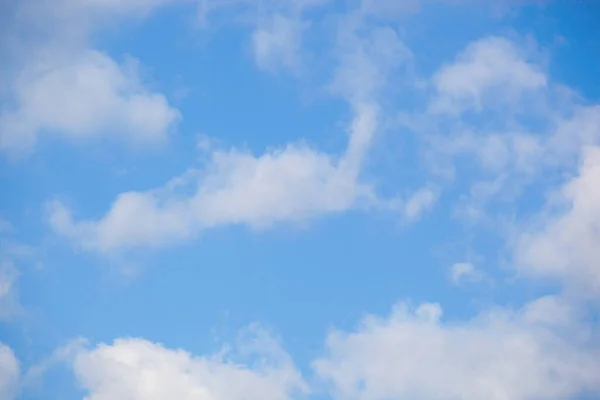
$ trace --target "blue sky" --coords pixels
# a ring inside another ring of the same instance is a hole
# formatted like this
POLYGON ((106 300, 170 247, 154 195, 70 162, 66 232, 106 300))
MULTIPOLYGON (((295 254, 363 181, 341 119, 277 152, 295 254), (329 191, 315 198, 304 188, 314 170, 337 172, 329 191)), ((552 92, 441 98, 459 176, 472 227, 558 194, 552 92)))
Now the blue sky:
POLYGON ((556 1, 353 0, 134 0, 24 0, 3 4, 0 79, 0 399, 387 400, 480 400, 599 399, 600 394, 600 246, 600 50, 597 45, 599 5, 556 1))

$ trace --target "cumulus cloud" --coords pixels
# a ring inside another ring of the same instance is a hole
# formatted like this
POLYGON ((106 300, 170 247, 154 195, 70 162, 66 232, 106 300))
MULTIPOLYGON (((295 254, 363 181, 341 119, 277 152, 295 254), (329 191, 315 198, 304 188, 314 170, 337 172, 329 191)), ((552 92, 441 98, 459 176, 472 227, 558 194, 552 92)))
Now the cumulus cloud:
POLYGON ((523 45, 520 41, 494 36, 473 41, 451 62, 444 65, 431 76, 428 95, 422 110, 400 115, 399 122, 415 133, 423 146, 424 162, 427 169, 436 178, 429 178, 442 189, 458 177, 468 189, 460 194, 454 215, 473 223, 489 222, 503 216, 509 219, 515 213, 522 195, 542 175, 546 181, 559 170, 571 172, 575 169, 582 147, 600 144, 600 107, 584 102, 579 94, 550 78, 541 63, 534 47, 523 45))
POLYGON ((567 399, 600 389, 600 353, 597 348, 590 348, 590 336, 575 310, 558 297, 545 297, 528 304, 517 312, 506 309, 491 309, 464 323, 443 322, 441 318, 443 312, 438 304, 425 303, 414 309, 404 303, 398 304, 388 318, 370 316, 353 332, 334 331, 327 338, 327 354, 313 363, 318 376, 327 382, 335 398, 347 400, 417 399, 448 400, 454 399, 471 400, 487 399, 502 400, 567 399))
POLYGON ((156 143, 164 140, 179 118, 179 113, 169 105, 165 96, 150 90, 140 78, 135 66, 137 62, 132 58, 130 64, 120 65, 109 56, 92 48, 88 41, 90 34, 102 25, 123 17, 143 16, 168 1, 158 0, 137 0, 133 2, 96 0, 90 2, 67 0, 52 2, 30 0, 18 3, 17 9, 12 15, 12 27, 5 55, 10 62, 2 66, 8 90, 0 104, 0 149, 12 153, 22 153, 32 149, 41 135, 52 135, 71 140, 78 140, 101 136, 125 139, 131 144, 156 143), (8 48, 18 49, 9 53, 8 48))
POLYGON ((551 80, 540 64, 530 57, 524 47, 513 40, 493 36, 477 40, 467 46, 455 61, 440 68, 431 78, 434 90, 425 115, 429 125, 414 125, 418 128, 430 130, 443 129, 443 134, 428 139, 437 155, 450 154, 454 155, 473 154, 485 171, 493 173, 503 172, 510 168, 517 174, 531 173, 541 166, 562 164, 574 156, 578 156, 582 146, 594 144, 600 139, 600 106, 587 104, 571 89, 551 80), (479 111, 486 117, 486 123, 469 115, 469 111, 479 111), (499 103, 507 107, 496 113, 492 112, 499 103), (451 112, 450 119, 439 116, 440 112, 451 112))
MULTIPOLYGON (((521 44, 503 37, 491 36, 471 42, 453 61, 442 66, 431 77, 429 81, 432 91, 426 101, 427 105, 422 113, 417 112, 412 115, 401 115, 400 122, 424 136, 431 160, 444 161, 448 157, 473 155, 484 173, 497 174, 505 172, 509 169, 516 174, 527 174, 535 171, 549 149, 549 139, 553 130, 572 118, 578 120, 584 118, 575 111, 586 107, 578 105, 567 89, 550 81, 543 68, 529 54, 521 44)), ((560 146, 552 145, 557 151, 560 146)))
MULTIPOLYGON (((597 255, 592 244, 597 242, 594 201, 596 148, 600 142, 600 106, 583 103, 572 91, 549 79, 540 67, 528 59, 519 46, 506 39, 492 37, 473 42, 454 62, 443 67, 433 77, 435 92, 426 113, 427 125, 416 125, 417 129, 441 132, 426 136, 428 160, 434 168, 446 174, 469 155, 471 163, 469 169, 462 170, 461 179, 469 182, 469 191, 462 198, 456 214, 474 221, 486 217, 486 205, 490 202, 514 204, 527 186, 532 184, 546 172, 553 177, 557 170, 579 175, 551 198, 543 214, 530 226, 521 222, 515 222, 523 234, 518 234, 515 262, 521 270, 540 276, 549 276, 584 283, 587 288, 597 291, 599 287, 597 255), (496 113, 489 112, 505 100, 512 105, 496 113), (485 123, 469 114, 473 110, 483 113, 485 123), (577 170, 577 158, 583 159, 579 174, 577 170), (437 114, 443 111, 450 112, 449 118, 437 114), (537 106, 531 106, 531 100, 537 101, 537 106)), ((553 192, 553 188, 545 187, 541 190, 553 192)))
POLYGON ((523 193, 543 178, 543 182, 533 189, 552 194, 543 212, 536 216, 533 222, 524 220, 508 223, 504 233, 512 235, 515 267, 530 276, 555 278, 584 293, 597 293, 600 288, 600 255, 597 251, 600 201, 596 188, 599 177, 597 173, 598 146, 600 142, 600 106, 583 102, 577 94, 547 77, 542 68, 525 54, 522 47, 507 39, 489 37, 470 44, 454 62, 443 67, 432 77, 434 92, 423 118, 427 122, 415 124, 415 130, 434 132, 425 136, 427 160, 434 170, 450 176, 460 167, 461 186, 468 182, 468 191, 461 195, 456 215, 471 221, 492 221, 495 230, 501 218, 513 219, 523 193), (559 181, 558 173, 576 175, 558 190, 549 181, 559 181), (577 161, 580 157, 581 165, 577 172, 577 161))
POLYGON ((589 289, 596 293, 600 291, 600 146, 591 146, 584 150, 579 174, 566 183, 551 200, 549 211, 540 217, 540 221, 533 227, 519 236, 516 252, 517 264, 532 274, 563 279, 582 288, 589 289), (551 211, 558 207, 559 211, 551 211))
POLYGON ((93 400, 143 399, 148 400, 160 400, 168 398, 188 399, 241 400, 252 398, 268 400, 288 400, 307 392, 307 386, 287 355, 267 336, 261 334, 258 341, 251 342, 251 346, 256 352, 254 362, 248 366, 228 360, 222 354, 206 357, 197 357, 183 350, 169 349, 161 345, 141 339, 119 339, 110 345, 102 344, 93 349, 80 351, 74 358, 73 368, 80 384, 88 393, 86 399, 93 400))
POLYGON ((123 338, 91 348, 79 345, 70 348, 69 355, 60 359, 70 363, 78 381, 90 400, 108 400, 128 398, 159 399, 165 398, 231 400, 252 398, 283 400, 303 398, 312 393, 342 400, 424 399, 441 400, 477 400, 481 399, 506 400, 570 399, 600 390, 600 349, 595 341, 597 334, 587 323, 587 317, 581 309, 561 297, 547 296, 528 303, 520 309, 492 308, 467 321, 443 321, 441 308, 438 304, 424 303, 415 308, 407 303, 398 303, 388 317, 367 316, 354 332, 335 331, 328 334, 324 353, 311 363, 318 380, 309 388, 291 359, 269 335, 255 328, 234 349, 207 356, 195 356, 182 349, 170 349, 160 344, 137 338, 123 338), (317 387, 324 389, 325 393, 315 393, 317 387))
POLYGON ((140 81, 134 66, 120 66, 105 54, 91 50, 86 50, 67 60, 59 61, 54 59, 30 65, 15 82, 14 89, 18 105, 14 110, 6 111, 0 116, 0 148, 7 150, 21 150, 33 148, 39 134, 51 134, 73 140, 79 140, 93 137, 114 135, 115 139, 128 141, 132 144, 158 143, 166 140, 170 130, 179 117, 179 112, 170 107, 164 96, 147 90, 140 81))
POLYGON ((577 105, 566 115, 561 116, 555 127, 553 132, 547 140, 546 147, 548 152, 547 161, 550 165, 564 165, 573 159, 577 160, 581 157, 582 149, 600 144, 600 104, 592 105, 577 105))
POLYGON ((8 400, 16 399, 18 388, 20 372, 19 363, 11 349, 0 342, 0 398, 8 400))

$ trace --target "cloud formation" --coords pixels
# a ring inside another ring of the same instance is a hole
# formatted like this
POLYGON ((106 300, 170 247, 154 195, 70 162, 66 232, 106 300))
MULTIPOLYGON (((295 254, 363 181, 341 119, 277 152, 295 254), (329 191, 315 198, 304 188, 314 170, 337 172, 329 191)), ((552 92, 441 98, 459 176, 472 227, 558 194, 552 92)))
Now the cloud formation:
POLYGON ((261 332, 252 341, 241 346, 250 346, 254 354, 254 361, 250 366, 226 360, 222 354, 206 357, 196 357, 183 350, 173 350, 142 339, 118 339, 111 345, 99 345, 94 349, 82 350, 74 356, 73 368, 80 384, 88 392, 86 400, 108 400, 129 399, 159 400, 174 398, 185 400, 200 399, 223 400, 244 400, 250 397, 268 400, 292 400, 298 394, 306 393, 307 387, 300 375, 287 356, 269 336, 261 332))
POLYGON ((93 348, 80 347, 68 358, 79 383, 90 400, 113 400, 125 398, 162 399, 173 396, 183 399, 200 399, 227 400, 246 399, 249 394, 267 400, 290 400, 308 397, 312 394, 342 400, 424 399, 445 400, 475 400, 483 398, 502 400, 568 399, 600 390, 600 348, 594 340, 598 333, 589 328, 584 311, 560 296, 547 296, 528 303, 520 309, 490 308, 468 321, 443 321, 441 308, 438 304, 424 303, 415 308, 404 302, 398 303, 388 317, 367 316, 354 331, 333 331, 327 337, 324 352, 311 363, 318 380, 308 385, 290 357, 264 332, 257 330, 258 334, 240 342, 233 353, 228 352, 207 356, 194 356, 183 350, 170 349, 143 339, 125 338, 115 340, 113 344, 101 344, 93 348))
MULTIPOLYGON (((203 172, 191 171, 160 190, 147 192, 130 192, 119 195, 106 215, 98 221, 74 221, 66 208, 57 202, 50 206, 50 223, 56 232, 69 238, 86 249, 104 252, 141 246, 157 246, 191 238, 201 230, 220 225, 243 224, 258 228, 266 227, 278 222, 295 222, 327 213, 346 211, 361 199, 368 201, 374 196, 369 186, 358 183, 356 166, 351 158, 344 157, 337 161, 331 157, 302 145, 290 145, 283 149, 270 152, 258 157, 235 150, 214 153, 208 167, 203 172), (191 188, 191 195, 180 195, 181 191, 190 192, 184 188, 191 188)), ((351 135, 371 135, 376 123, 376 111, 368 107, 359 112, 351 135)))
POLYGON ((170 107, 164 96, 147 90, 140 81, 134 61, 128 65, 120 66, 105 54, 92 50, 86 50, 67 60, 39 60, 24 70, 14 84, 14 92, 18 105, 14 110, 4 112, 0 117, 1 149, 21 151, 33 148, 39 134, 51 134, 75 141, 101 136, 110 137, 137 145, 156 144, 166 141, 170 131, 179 118, 179 112, 170 107))
MULTIPOLYGON (((297 222, 364 206, 400 210, 407 220, 415 220, 436 202, 439 194, 431 185, 399 200, 381 200, 374 186, 361 177, 375 134, 381 130, 382 108, 379 97, 395 71, 414 57, 393 29, 365 27, 363 19, 407 13, 416 3, 362 1, 358 13, 339 20, 336 50, 340 61, 329 90, 345 100, 353 113, 347 147, 339 154, 329 154, 298 141, 256 155, 236 149, 211 151, 208 163, 200 169, 192 168, 154 190, 121 192, 101 217, 77 219, 66 205, 56 202, 49 204, 50 227, 82 249, 108 254, 141 247, 157 247, 191 239, 208 228, 239 223, 259 230, 283 222, 297 222)), ((578 174, 561 187, 532 225, 516 223, 526 231, 516 237, 515 264, 535 277, 548 276, 596 295, 600 289, 600 184, 600 109, 571 99, 558 104, 555 97, 558 90, 538 64, 528 58, 521 47, 506 38, 490 37, 473 42, 453 61, 433 75, 426 86, 430 96, 422 113, 406 120, 421 135, 437 167, 448 157, 452 166, 459 156, 469 155, 475 159, 475 180, 469 187, 468 211, 485 213, 483 203, 557 165, 568 170, 572 159, 582 157, 578 174), (537 120, 532 125, 522 119, 524 114, 537 120)), ((521 309, 489 308, 467 321, 444 321, 440 304, 424 303, 415 308, 400 302, 388 317, 368 316, 355 331, 334 331, 327 336, 324 354, 312 363, 318 378, 327 385, 329 396, 342 400, 481 400, 513 400, 566 399, 600 390, 600 355, 595 328, 591 328, 583 307, 560 296, 547 296, 526 304, 521 309)), ((179 117, 164 96, 146 88, 132 64, 119 64, 85 42, 73 47, 67 59, 39 57, 14 85, 15 106, 0 116, 0 146, 10 150, 31 148, 40 134, 52 133, 73 140, 110 135, 138 143, 163 141, 179 117)), ((226 353, 200 357, 139 338, 123 338, 91 348, 78 348, 69 360, 88 400, 147 399, 185 399, 243 400, 249 397, 267 400, 293 400, 311 391, 289 356, 265 335, 251 343, 251 362, 241 363, 226 353)), ((294 68, 301 45, 302 20, 276 14, 255 30, 252 41, 258 66, 265 69, 294 68)), ((54 11, 56 20, 81 20, 82 31, 90 31, 96 14, 112 17, 148 14, 168 0, 92 1, 61 0, 54 11)), ((10 349, 0 344, 0 397, 14 398, 19 379, 19 365, 10 349)), ((4 300, 12 295, 15 276, 7 263, 0 268, 0 315, 4 300)), ((472 264, 461 263, 453 265, 450 275, 455 282, 481 277, 472 264)))
MULTIPOLYGON (((326 154, 298 142, 257 156, 236 150, 213 152, 207 166, 200 171, 191 169, 158 190, 143 192, 129 192, 120 194, 105 215, 98 220, 74 220, 69 210, 61 203, 53 203, 50 208, 50 223, 55 232, 68 238, 84 249, 106 253, 138 247, 158 246, 191 238, 204 229, 220 225, 241 224, 260 229, 279 222, 297 222, 330 213, 336 213, 360 206, 378 206, 379 201, 372 187, 360 180, 360 173, 374 136, 379 127, 380 111, 377 97, 389 74, 407 60, 407 50, 391 29, 373 29, 360 36, 355 32, 356 27, 344 27, 343 42, 338 46, 345 49, 331 87, 334 92, 347 100, 354 114, 346 150, 341 156, 326 154), (350 79, 356 75, 362 79, 350 79)), ((406 203, 406 214, 413 220, 434 202, 434 196, 428 189, 417 194, 406 203)))
POLYGON ((548 211, 540 216, 538 223, 519 236, 516 252, 517 263, 526 271, 537 276, 558 278, 574 285, 579 289, 591 290, 595 295, 600 292, 600 215, 600 146, 591 146, 584 149, 578 175, 565 183, 551 199, 548 211))
POLYGON ((459 113, 469 109, 480 111, 485 107, 490 107, 496 102, 512 103, 518 102, 527 91, 534 91, 544 88, 548 82, 545 73, 534 64, 527 61, 518 47, 508 40, 500 37, 489 37, 476 41, 471 44, 462 52, 454 63, 444 66, 433 78, 433 82, 437 95, 430 106, 430 111, 436 113, 459 113))
POLYGON ((7 41, 13 44, 5 49, 13 63, 5 64, 3 74, 7 80, 8 91, 0 103, 0 150, 14 154, 22 154, 31 151, 41 135, 50 135, 76 141, 97 137, 109 137, 136 145, 143 145, 164 142, 180 117, 179 112, 170 106, 165 96, 149 89, 141 79, 136 68, 137 60, 131 57, 127 64, 120 65, 108 55, 93 49, 89 37, 100 25, 125 17, 142 17, 168 1, 155 0, 127 2, 62 0, 52 4, 31 0, 18 3, 12 15, 12 30, 7 41), (34 35, 20 32, 21 26, 29 26, 34 35), (8 54, 9 47, 18 49, 8 54))
POLYGON ((425 105, 421 111, 400 113, 399 123, 413 132, 421 144, 424 156, 422 160, 430 175, 443 194, 452 185, 469 185, 461 193, 455 207, 455 215, 469 222, 492 222, 497 227, 499 218, 510 219, 521 203, 523 193, 542 179, 554 179, 557 169, 574 173, 583 148, 600 144, 600 107, 587 102, 578 93, 551 79, 538 56, 539 52, 533 44, 526 45, 515 40, 493 36, 479 39, 470 44, 451 62, 444 65, 433 74, 427 86, 425 105))
POLYGON ((313 363, 317 374, 328 383, 334 397, 343 400, 421 399, 442 400, 460 399, 465 400, 491 399, 496 400, 570 399, 582 394, 591 393, 600 389, 600 353, 597 347, 590 348, 590 337, 586 326, 569 304, 557 297, 545 297, 528 304, 520 310, 490 309, 466 323, 446 322, 441 320, 442 310, 438 304, 425 303, 414 309, 404 303, 398 304, 388 318, 368 316, 354 332, 334 331, 327 338, 327 354, 313 363))

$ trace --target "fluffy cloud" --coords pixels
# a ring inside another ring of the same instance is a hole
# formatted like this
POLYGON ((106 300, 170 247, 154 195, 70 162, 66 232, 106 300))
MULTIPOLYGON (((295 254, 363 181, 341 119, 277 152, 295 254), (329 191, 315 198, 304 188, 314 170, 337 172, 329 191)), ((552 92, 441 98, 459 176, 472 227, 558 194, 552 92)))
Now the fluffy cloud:
POLYGON ((600 353, 597 348, 590 348, 589 333, 573 309, 559 298, 546 297, 528 304, 516 313, 506 309, 488 310, 467 323, 448 323, 441 321, 442 309, 436 304, 423 304, 414 309, 403 303, 396 306, 389 318, 368 317, 355 332, 332 332, 327 339, 327 355, 313 363, 318 375, 331 386, 335 398, 347 400, 419 399, 444 400, 458 399, 465 400, 493 399, 500 400, 568 399, 580 394, 600 389, 600 353))
POLYGON ((51 2, 30 0, 18 3, 7 40, 15 50, 6 55, 11 62, 3 66, 2 76, 6 79, 9 91, 0 106, 0 149, 11 153, 31 150, 40 135, 53 135, 72 140, 79 140, 96 136, 112 136, 136 144, 163 142, 179 117, 178 111, 170 107, 165 97, 148 89, 138 76, 135 59, 125 65, 119 65, 107 55, 93 49, 88 42, 89 35, 103 24, 122 17, 143 16, 168 1, 158 0, 115 1, 97 0, 89 2, 70 0, 51 2), (22 32, 25 25, 32 32, 22 32))
MULTIPOLYGON (((357 171, 353 158, 344 157, 337 161, 326 155, 304 146, 291 145, 283 149, 257 157, 236 151, 215 153, 205 171, 197 172, 192 171, 158 191, 123 193, 118 197, 105 217, 98 221, 73 221, 67 209, 58 203, 51 206, 50 222, 56 232, 72 239, 87 249, 108 252, 122 248, 158 245, 189 238, 202 229, 225 224, 246 224, 256 228, 265 227, 277 222, 298 221, 325 213, 345 211, 361 199, 368 201, 372 196, 370 188, 357 182, 357 171), (190 191, 191 195, 177 194, 190 191)), ((371 135, 376 125, 376 110, 366 108, 358 112, 352 135, 371 135)))
POLYGON ((11 349, 0 342, 0 398, 7 400, 11 400, 16 398, 20 373, 19 363, 11 349))
POLYGON ((544 173, 544 181, 558 180, 557 170, 577 175, 560 190, 542 184, 534 189, 552 193, 545 210, 532 223, 517 221, 511 225, 521 233, 516 234, 514 266, 532 276, 556 278, 582 289, 596 293, 600 290, 600 256, 595 245, 600 239, 597 233, 600 220, 597 166, 599 157, 597 147, 600 143, 600 106, 585 104, 576 93, 549 79, 541 67, 527 56, 522 47, 504 38, 488 37, 470 44, 453 62, 441 68, 432 78, 434 92, 423 118, 426 122, 414 124, 415 131, 436 132, 425 136, 427 159, 433 169, 447 175, 455 172, 454 167, 460 168, 461 180, 469 185, 457 208, 457 215, 473 220, 502 218, 502 213, 511 218, 525 189, 532 186, 544 173), (493 213, 485 207, 493 203, 502 207, 495 207, 493 213), (580 170, 576 171, 578 158, 582 159, 580 170))
POLYGON ((583 147, 600 143, 600 106, 587 104, 574 91, 550 79, 541 63, 533 55, 535 50, 509 39, 494 36, 477 40, 466 47, 454 61, 443 66, 431 77, 426 107, 420 112, 401 114, 400 121, 417 135, 423 146, 426 166, 440 187, 445 186, 460 174, 460 185, 468 185, 468 190, 461 192, 455 215, 472 222, 480 222, 510 216, 520 204, 519 198, 542 174, 549 173, 544 177, 555 176, 557 170, 572 171, 583 147), (494 214, 489 213, 493 206, 494 214))
POLYGON ((535 172, 551 147, 559 151, 561 146, 549 144, 553 130, 564 129, 561 125, 572 119, 578 121, 583 120, 585 112, 577 116, 577 109, 585 110, 565 88, 551 82, 541 66, 530 58, 523 47, 506 38, 491 36, 469 43, 453 62, 443 65, 430 79, 430 91, 424 110, 411 115, 401 114, 400 122, 422 137, 428 153, 428 161, 434 169, 448 173, 447 160, 471 155, 481 168, 479 172, 495 175, 506 173, 525 175, 535 172))
POLYGON ((307 391, 306 385, 286 354, 270 339, 262 335, 258 342, 252 344, 253 350, 258 350, 253 365, 247 366, 225 360, 222 355, 207 357, 196 357, 182 350, 172 350, 157 344, 140 339, 118 339, 111 345, 99 345, 95 349, 80 351, 74 358, 73 367, 80 384, 88 393, 86 400, 110 400, 131 399, 160 400, 170 398, 204 400, 243 400, 253 398, 268 400, 288 400, 307 391))
POLYGON ((560 209, 542 216, 537 226, 519 236, 516 253, 517 264, 529 272, 538 275, 564 279, 582 288, 590 289, 596 293, 600 292, 600 217, 600 147, 594 146, 585 148, 579 174, 566 183, 551 200, 550 208, 560 209))
POLYGON ((95 136, 113 136, 117 139, 137 144, 164 142, 170 129, 179 117, 179 113, 169 106, 164 96, 147 90, 139 80, 134 64, 121 67, 105 54, 90 49, 66 60, 53 59, 48 62, 40 60, 22 73, 15 83, 14 88, 18 106, 12 111, 4 112, 0 117, 0 148, 7 150, 21 150, 33 147, 39 134, 52 134, 74 140, 80 140, 95 136))
MULTIPOLYGON (((577 168, 576 161, 580 156, 583 161, 578 175, 551 198, 545 212, 530 226, 517 221, 518 229, 525 233, 517 235, 515 264, 522 270, 538 276, 549 276, 566 280, 596 292, 600 289, 599 255, 593 244, 600 239, 597 234, 599 198, 595 190, 598 177, 596 171, 597 147, 600 142, 600 106, 583 104, 576 94, 547 78, 540 67, 528 60, 517 45, 505 39, 493 37, 475 41, 454 62, 442 68, 433 78, 435 93, 427 113, 429 131, 444 130, 439 134, 430 135, 426 140, 428 156, 436 168, 446 173, 465 156, 471 156, 477 169, 471 168, 460 177, 471 182, 469 190, 459 207, 459 214, 476 220, 486 214, 485 208, 486 202, 508 200, 515 202, 527 187, 547 171, 551 177, 557 169, 570 173, 577 168), (473 110, 486 118, 485 124, 471 114, 473 110), (437 114, 442 111, 451 113, 449 117, 437 114)), ((541 190, 553 192, 552 188, 545 187, 541 190)))
MULTIPOLYGON (((334 331, 327 336, 325 352, 312 363, 316 375, 331 398, 343 400, 394 400, 398 399, 467 400, 509 400, 568 399, 600 390, 600 349, 594 341, 598 334, 587 325, 586 315, 575 305, 560 297, 548 296, 529 303, 519 310, 501 308, 489 309, 469 321, 444 322, 439 304, 424 303, 415 308, 399 302, 387 318, 368 316, 354 332, 334 331)), ((256 330, 232 352, 227 351, 210 356, 197 357, 181 349, 176 350, 142 339, 116 339, 112 345, 101 344, 90 350, 78 345, 65 360, 71 363, 79 384, 86 391, 88 400, 108 400, 130 398, 151 400, 175 397, 182 399, 243 400, 249 397, 270 400, 289 400, 303 397, 313 391, 304 381, 288 355, 264 332, 256 330)))

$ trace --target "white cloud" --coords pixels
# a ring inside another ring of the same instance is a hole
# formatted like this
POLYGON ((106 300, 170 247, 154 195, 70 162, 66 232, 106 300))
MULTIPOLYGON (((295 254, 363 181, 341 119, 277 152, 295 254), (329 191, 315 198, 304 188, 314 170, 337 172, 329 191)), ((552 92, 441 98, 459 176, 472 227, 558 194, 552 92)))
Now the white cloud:
POLYGON ((6 54, 9 62, 2 67, 8 91, 0 110, 0 151, 21 153, 31 150, 41 135, 52 135, 75 141, 91 137, 112 137, 136 145, 164 141, 179 118, 178 111, 170 107, 164 95, 151 91, 140 78, 134 60, 125 65, 119 65, 111 57, 90 47, 87 39, 93 31, 122 17, 143 17, 169 0, 137 0, 133 1, 105 0, 84 1, 76 0, 63 0, 52 2, 31 0, 19 2, 7 41, 12 43, 10 47, 18 50, 6 54))
POLYGON ((461 186, 468 185, 468 190, 461 194, 455 215, 467 219, 469 223, 491 222, 500 217, 512 218, 521 204, 517 201, 538 177, 548 182, 558 169, 568 171, 574 169, 582 146, 599 144, 600 140, 600 106, 586 104, 578 94, 549 78, 534 57, 529 56, 536 51, 527 52, 527 47, 505 38, 487 37, 469 44, 453 62, 442 67, 430 78, 434 89, 423 112, 401 116, 400 121, 417 134, 424 145, 425 162, 428 170, 448 184, 460 174, 461 186), (495 205, 494 216, 489 213, 495 205))
POLYGON ((451 177, 455 174, 454 165, 455 160, 466 155, 473 157, 478 164, 472 176, 479 178, 482 173, 487 175, 486 181, 508 173, 513 176, 528 177, 539 171, 549 149, 548 138, 551 132, 576 104, 558 85, 551 83, 541 67, 528 58, 524 47, 508 39, 491 36, 471 42, 454 61, 441 67, 430 79, 433 90, 422 113, 401 116, 400 122, 416 132, 425 141, 428 166, 440 175, 451 177))
MULTIPOLYGON (((67 209, 57 203, 51 207, 50 223, 56 232, 72 239, 86 249, 107 252, 139 246, 154 246, 190 238, 203 229, 219 225, 244 224, 257 228, 265 227, 278 222, 295 222, 327 213, 345 211, 361 200, 369 202, 373 195, 370 188, 357 182, 357 167, 353 158, 346 156, 336 161, 327 155, 301 145, 291 145, 283 149, 267 153, 259 157, 236 151, 214 153, 211 161, 203 172, 191 171, 160 190, 148 192, 130 192, 121 194, 115 201, 106 215, 98 221, 73 221, 67 209), (182 190, 190 194, 179 194, 182 190)), ((359 111, 352 136, 371 135, 376 126, 377 111, 367 107, 359 111)))
MULTIPOLYGON (((598 157, 594 148, 600 144, 600 106, 585 104, 577 94, 546 77, 540 67, 529 61, 517 45, 507 40, 493 37, 470 44, 456 62, 441 69, 432 79, 437 90, 426 116, 429 131, 440 132, 427 137, 428 158, 436 168, 444 172, 452 171, 453 165, 463 165, 461 179, 469 183, 469 193, 462 196, 458 215, 484 221, 491 216, 497 223, 505 210, 507 219, 514 218, 517 200, 534 182, 541 182, 542 191, 555 191, 546 184, 556 178, 556 170, 568 174, 577 169, 576 160, 581 156, 584 160, 579 175, 556 193, 532 227, 516 221, 516 245, 515 262, 521 270, 532 275, 557 278, 573 284, 578 288, 598 292, 600 288, 600 255, 594 245, 600 241, 597 231, 600 198, 595 189, 598 178, 594 166, 598 157), (433 113, 442 102, 444 111, 452 111, 450 118, 433 113), (505 208, 496 208, 490 216, 485 207, 492 202, 496 205, 504 203, 505 208), (483 112, 484 122, 468 114, 474 109, 483 112), (471 156, 476 164, 460 164, 465 155, 471 156), (500 103, 507 106, 494 113, 494 107, 500 103)), ((500 225, 493 223, 494 230, 500 225)))
POLYGON ((564 279, 580 287, 599 293, 600 291, 600 147, 587 147, 583 153, 579 174, 564 185, 558 192, 551 203, 559 203, 560 211, 541 216, 539 226, 532 228, 519 236, 516 251, 517 264, 529 272, 538 275, 564 279))
POLYGON ((118 339, 111 345, 100 345, 91 350, 84 350, 75 356, 73 367, 80 384, 88 393, 86 400, 113 400, 130 399, 161 400, 169 398, 185 400, 244 400, 250 398, 269 400, 288 400, 307 391, 306 385, 286 354, 269 339, 264 337, 252 345, 257 352, 254 364, 246 365, 227 360, 220 354, 208 357, 196 357, 183 350, 171 350, 160 345, 140 339, 118 339))
POLYGON ((79 140, 97 136, 112 136, 117 140, 122 140, 137 144, 164 142, 170 130, 179 117, 179 113, 169 106, 165 96, 147 90, 140 81, 134 65, 120 66, 107 56, 97 51, 87 50, 64 62, 53 59, 48 63, 38 60, 39 64, 29 66, 16 81, 14 88, 18 105, 14 111, 5 111, 0 117, 0 148, 6 150, 21 150, 33 147, 39 134, 52 134, 74 140, 79 140))
POLYGON ((480 171, 493 175, 497 175, 505 172, 510 169, 517 174, 527 174, 537 170, 544 157, 544 152, 548 150, 540 137, 523 132, 489 133, 479 131, 470 127, 448 137, 435 137, 430 143, 430 148, 437 156, 442 157, 450 156, 454 157, 470 154, 474 156, 480 171))
POLYGON ((568 115, 561 116, 552 134, 547 140, 546 146, 548 150, 547 161, 550 165, 559 165, 567 163, 571 160, 579 158, 581 154, 581 150, 587 146, 591 146, 600 144, 600 104, 596 104, 589 106, 575 106, 568 115))
POLYGON ((453 64, 445 66, 434 76, 433 80, 437 95, 430 106, 433 113, 443 112, 456 113, 468 109, 481 110, 484 106, 495 102, 512 103, 521 97, 523 93, 544 88, 548 82, 545 74, 538 66, 525 60, 514 43, 506 39, 498 37, 488 37, 470 44, 453 64))
POLYGON ((20 372, 19 364, 12 350, 8 347, 0 342, 0 398, 4 400, 11 400, 16 399, 18 389, 20 372))
POLYGON ((483 278, 482 274, 472 263, 468 262, 462 262, 453 264, 450 270, 450 278, 454 284, 459 284, 468 281, 475 282, 479 281, 483 278))
MULTIPOLYGON (((587 316, 577 306, 560 297, 547 296, 529 303, 520 309, 491 308, 469 321, 442 321, 442 309, 437 304, 425 303, 414 309, 405 303, 398 303, 389 317, 368 316, 354 332, 334 331, 327 336, 326 353, 311 364, 319 379, 312 388, 321 387, 336 400, 399 400, 403 399, 460 400, 509 400, 568 399, 600 390, 600 349, 594 339, 598 334, 587 325, 587 316)), ((313 391, 305 382, 290 358, 273 339, 259 329, 255 329, 235 347, 210 356, 195 356, 181 349, 170 349, 143 339, 116 339, 112 345, 101 344, 91 349, 75 344, 56 358, 71 363, 79 384, 86 391, 88 400, 107 400, 131 398, 152 400, 175 397, 181 399, 242 400, 252 397, 268 400, 290 400, 303 397, 313 391)))
MULTIPOLYGON (((572 104, 565 109, 550 109, 541 116, 546 126, 538 129, 523 127, 514 128, 507 126, 494 130, 478 129, 477 124, 461 123, 444 134, 429 137, 427 144, 427 159, 432 170, 448 175, 455 175, 454 166, 469 160, 470 169, 462 169, 460 179, 470 183, 470 188, 463 198, 457 214, 470 220, 480 220, 487 215, 486 206, 493 202, 514 205, 527 188, 541 178, 546 179, 559 169, 568 173, 576 168, 582 148, 600 143, 600 107, 572 104)), ((513 117, 509 114, 502 114, 507 121, 513 117)), ((445 123, 439 120, 440 126, 445 123)))
POLYGON ((559 298, 547 297, 528 304, 517 312, 504 309, 488 310, 472 320, 464 323, 441 322, 442 311, 439 305, 426 303, 413 310, 405 304, 399 304, 388 318, 368 317, 355 332, 332 332, 327 341, 327 354, 313 363, 317 374, 329 384, 335 398, 342 400, 394 400, 399 399, 460 400, 511 400, 568 399, 583 393, 600 389, 600 353, 597 348, 590 348, 589 335, 573 309, 559 298))
MULTIPOLYGON (((379 124, 379 108, 376 96, 389 73, 405 60, 405 48, 392 30, 377 29, 361 38, 344 36, 343 46, 352 50, 349 54, 344 53, 333 86, 350 104, 354 114, 346 151, 340 156, 325 154, 302 144, 291 144, 258 156, 235 150, 213 152, 210 162, 202 171, 191 170, 158 190, 143 192, 129 192, 119 195, 105 216, 97 220, 74 221, 67 207, 55 202, 50 209, 50 222, 56 232, 71 239, 83 248, 107 253, 142 246, 157 246, 188 239, 204 229, 220 225, 242 224, 257 228, 265 227, 280 222, 297 222, 329 213, 342 212, 354 207, 376 205, 378 201, 370 186, 361 182, 360 173, 366 155, 379 124), (360 76, 360 80, 350 80, 350 73, 360 76)), ((432 201, 426 192, 418 195, 408 206, 408 213, 414 217, 432 201)))

